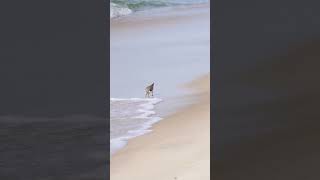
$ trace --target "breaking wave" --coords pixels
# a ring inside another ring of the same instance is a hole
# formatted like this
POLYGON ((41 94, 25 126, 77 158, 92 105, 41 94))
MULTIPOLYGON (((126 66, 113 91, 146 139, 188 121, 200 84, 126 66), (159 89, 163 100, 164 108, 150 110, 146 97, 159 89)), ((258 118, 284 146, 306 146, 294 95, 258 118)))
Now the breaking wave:
POLYGON ((183 5, 195 4, 204 3, 208 2, 208 0, 111 0, 110 7, 110 18, 113 18, 128 15, 136 11, 154 8, 161 7, 183 5))

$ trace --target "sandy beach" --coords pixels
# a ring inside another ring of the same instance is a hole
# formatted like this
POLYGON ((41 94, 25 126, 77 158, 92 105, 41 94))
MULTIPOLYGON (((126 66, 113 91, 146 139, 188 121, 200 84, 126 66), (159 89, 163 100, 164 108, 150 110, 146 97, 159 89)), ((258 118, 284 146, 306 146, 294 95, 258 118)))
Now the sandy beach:
POLYGON ((127 146, 111 157, 110 175, 112 180, 124 180, 128 179, 135 180, 148 180, 152 179, 156 180, 171 179, 195 180, 210 180, 210 89, 210 79, 208 75, 191 82, 188 86, 196 90, 194 95, 197 99, 196 103, 168 117, 161 121, 153 127, 153 131, 150 133, 131 140, 127 146))
POLYGON ((135 13, 129 16, 111 20, 110 27, 111 49, 111 97, 118 98, 140 98, 144 96, 143 86, 151 82, 155 82, 155 97, 164 100, 155 107, 156 115, 164 118, 151 127, 151 132, 129 140, 127 145, 111 156, 110 167, 110 180, 162 180, 166 179, 179 180, 206 180, 210 179, 210 83, 209 78, 210 66, 210 30, 209 4, 198 4, 186 6, 161 8, 135 13))

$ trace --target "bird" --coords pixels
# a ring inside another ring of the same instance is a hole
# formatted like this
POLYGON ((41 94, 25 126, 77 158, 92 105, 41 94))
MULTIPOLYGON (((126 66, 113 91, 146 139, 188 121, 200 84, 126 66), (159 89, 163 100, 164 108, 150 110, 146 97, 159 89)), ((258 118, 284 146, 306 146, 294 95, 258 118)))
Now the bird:
POLYGON ((149 97, 148 98, 150 97, 150 92, 152 97, 153 97, 154 83, 152 83, 152 84, 146 87, 145 90, 146 92, 145 97, 149 97))

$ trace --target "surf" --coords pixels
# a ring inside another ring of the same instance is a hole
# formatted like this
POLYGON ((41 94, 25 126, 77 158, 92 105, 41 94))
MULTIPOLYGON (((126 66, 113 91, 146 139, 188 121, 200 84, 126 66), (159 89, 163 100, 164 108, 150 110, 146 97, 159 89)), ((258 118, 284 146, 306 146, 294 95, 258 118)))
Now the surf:
POLYGON ((128 15, 134 12, 144 10, 162 7, 177 6, 185 5, 198 4, 206 3, 209 1, 207 0, 111 0, 110 5, 110 19, 114 18, 128 15))
POLYGON ((157 114, 155 111, 155 105, 161 102, 163 100, 159 98, 110 98, 110 154, 113 154, 126 145, 128 140, 141 135, 151 132, 151 128, 153 124, 161 120, 163 118, 156 116, 157 114))

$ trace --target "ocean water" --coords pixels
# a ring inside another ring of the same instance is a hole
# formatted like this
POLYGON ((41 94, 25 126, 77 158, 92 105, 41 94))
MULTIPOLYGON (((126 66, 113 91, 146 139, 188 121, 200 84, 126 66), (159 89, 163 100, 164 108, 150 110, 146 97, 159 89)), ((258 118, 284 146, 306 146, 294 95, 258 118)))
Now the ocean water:
POLYGON ((118 150, 125 146, 128 140, 137 136, 147 133, 151 131, 150 129, 151 125, 162 119, 158 117, 154 109, 155 105, 161 102, 162 100, 158 98, 131 98, 127 99, 111 98, 110 101, 110 155, 114 154, 118 150))
POLYGON ((111 0, 110 5, 110 18, 113 18, 128 15, 136 11, 151 9, 152 8, 165 7, 183 5, 197 4, 206 3, 210 0, 111 0))

